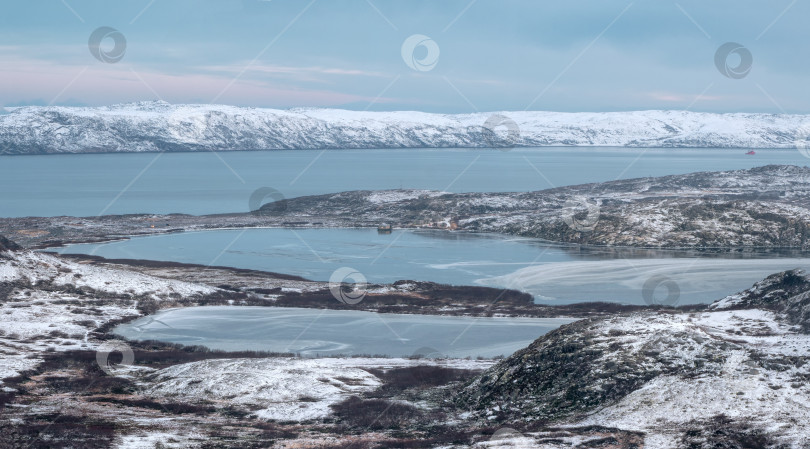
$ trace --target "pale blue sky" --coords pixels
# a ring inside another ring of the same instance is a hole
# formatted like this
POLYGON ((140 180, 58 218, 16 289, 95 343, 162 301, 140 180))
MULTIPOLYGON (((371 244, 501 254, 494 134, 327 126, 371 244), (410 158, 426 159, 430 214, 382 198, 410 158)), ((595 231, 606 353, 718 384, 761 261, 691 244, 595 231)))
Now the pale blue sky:
POLYGON ((810 89, 805 89, 810 71, 810 31, 806 25, 810 2, 785 0, 762 2, 720 1, 610 1, 449 0, 435 1, 359 0, 137 0, 112 2, 99 0, 33 0, 6 3, 0 21, 0 104, 102 105, 159 98, 174 103, 216 103, 284 108, 314 106, 378 110, 404 109, 443 112, 511 110, 599 111, 649 109, 684 109, 725 112, 810 112, 810 89), (127 38, 126 56, 118 63, 106 64, 94 58, 88 49, 88 37, 101 25, 116 28, 127 38), (713 64, 716 48, 729 41, 741 43, 754 55, 751 72, 741 80, 724 77, 713 64), (401 56, 401 44, 414 33, 430 37, 441 51, 434 69, 422 72, 410 69, 401 56))

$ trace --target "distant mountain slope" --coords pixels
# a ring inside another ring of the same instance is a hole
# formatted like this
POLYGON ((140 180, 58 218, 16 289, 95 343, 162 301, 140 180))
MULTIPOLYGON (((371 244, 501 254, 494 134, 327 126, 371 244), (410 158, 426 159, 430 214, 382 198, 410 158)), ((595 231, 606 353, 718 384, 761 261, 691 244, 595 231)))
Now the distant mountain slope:
POLYGON ((5 108, 11 113, 0 115, 0 152, 12 154, 172 151, 300 149, 551 146, 688 147, 793 148, 797 137, 804 137, 810 117, 803 115, 746 114, 718 114, 681 111, 650 111, 594 113, 567 113, 530 111, 464 114, 433 114, 417 112, 367 112, 321 109, 280 110, 213 105, 173 105, 163 102, 143 102, 105 107, 33 107, 5 108), (507 126, 494 127, 505 120, 513 124, 507 134, 507 126))

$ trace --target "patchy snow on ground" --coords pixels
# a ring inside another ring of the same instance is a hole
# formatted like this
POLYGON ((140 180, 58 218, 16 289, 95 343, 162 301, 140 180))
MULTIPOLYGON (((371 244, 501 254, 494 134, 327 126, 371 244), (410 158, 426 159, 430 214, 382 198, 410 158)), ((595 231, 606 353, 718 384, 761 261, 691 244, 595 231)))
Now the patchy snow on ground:
POLYGON ((416 199, 421 197, 425 197, 429 198, 443 195, 448 192, 444 192, 427 190, 395 190, 393 191, 375 191, 367 196, 366 200, 372 203, 378 204, 387 203, 393 203, 406 200, 416 199))
POLYGON ((796 333, 791 326, 779 321, 775 313, 754 309, 743 310, 648 316, 642 314, 607 320, 599 328, 605 331, 635 333, 635 339, 619 337, 623 347, 630 345, 642 349, 651 338, 673 332, 689 336, 689 343, 670 347, 667 353, 673 363, 689 363, 694 359, 692 352, 704 350, 706 344, 726 343, 725 359, 719 372, 703 373, 694 378, 662 374, 618 401, 573 424, 577 426, 599 425, 646 433, 645 445, 662 449, 679 447, 684 430, 722 414, 734 420, 748 421, 772 434, 791 447, 806 447, 810 442, 810 423, 801 417, 810 416, 810 389, 803 380, 809 369, 801 364, 793 366, 785 356, 807 356, 810 352, 810 335, 796 333), (638 338, 639 332, 647 337, 638 338))
POLYGON ((189 297, 214 292, 214 287, 158 278, 142 274, 66 261, 55 256, 28 251, 4 252, 5 257, 0 259, 0 282, 22 283, 0 306, 0 379, 11 377, 35 367, 41 360, 41 355, 46 351, 63 351, 79 349, 95 350, 99 342, 87 339, 90 332, 110 321, 141 314, 136 308, 136 300, 98 298, 83 296, 75 292, 75 287, 89 287, 97 292, 120 296, 147 295, 157 299, 189 297), (43 281, 58 287, 65 287, 65 291, 49 291, 29 286, 43 281))
POLYGON ((210 294, 217 290, 212 287, 180 281, 162 279, 137 273, 68 261, 48 254, 26 251, 16 253, 13 260, 0 260, 0 282, 7 281, 26 280, 34 284, 39 281, 48 281, 58 285, 74 285, 78 287, 88 287, 99 291, 120 294, 130 293, 136 295, 151 294, 157 298, 172 295, 190 296, 196 294, 210 294))
POLYGON ((122 435, 114 444, 117 449, 155 449, 156 447, 169 448, 183 448, 192 447, 201 440, 205 438, 203 434, 185 435, 180 432, 154 431, 134 434, 122 435))
POLYGON ((627 430, 638 430, 647 432, 647 444, 661 449, 679 447, 678 440, 691 420, 708 420, 717 415, 723 414, 733 419, 755 417, 758 425, 799 447, 806 447, 810 442, 810 426, 803 417, 810 415, 810 402, 806 388, 797 389, 790 386, 787 377, 780 379, 763 372, 751 373, 744 363, 745 355, 739 352, 729 359, 722 377, 702 377, 695 379, 685 379, 675 376, 660 376, 624 398, 617 404, 607 408, 578 423, 578 425, 590 425, 614 426, 627 430), (775 389, 769 385, 780 386, 775 389))
POLYGON ((492 365, 494 361, 460 360, 419 360, 376 358, 329 358, 311 359, 289 358, 268 358, 264 359, 226 359, 208 360, 172 366, 147 376, 145 394, 159 398, 169 398, 175 401, 211 401, 221 404, 234 404, 248 407, 261 419, 280 421, 308 421, 324 418, 331 413, 330 406, 350 396, 373 390, 381 385, 381 381, 367 370, 371 368, 386 369, 419 365, 439 365, 454 368, 485 369, 492 365))
POLYGON ((26 291, 28 295, 20 294, 12 297, 0 307, 0 379, 17 375, 21 372, 34 368, 41 360, 40 355, 46 351, 63 351, 81 349, 94 349, 98 342, 88 341, 88 333, 108 321, 139 314, 135 307, 128 307, 121 304, 94 305, 87 307, 83 300, 77 296, 58 292, 26 291))

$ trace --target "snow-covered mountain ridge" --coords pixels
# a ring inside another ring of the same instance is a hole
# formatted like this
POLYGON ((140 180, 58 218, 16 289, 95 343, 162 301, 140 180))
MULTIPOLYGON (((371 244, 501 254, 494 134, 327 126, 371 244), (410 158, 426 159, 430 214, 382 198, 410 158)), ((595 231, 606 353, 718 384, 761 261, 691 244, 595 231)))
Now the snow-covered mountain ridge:
POLYGON ((10 113, 0 115, 0 154, 19 154, 170 151, 381 148, 462 148, 558 146, 793 148, 810 134, 810 115, 746 113, 721 114, 683 111, 656 111, 573 113, 529 111, 458 114, 436 114, 410 111, 372 112, 329 109, 299 109, 284 110, 216 105, 174 105, 163 102, 142 102, 104 107, 27 107, 5 108, 10 113))

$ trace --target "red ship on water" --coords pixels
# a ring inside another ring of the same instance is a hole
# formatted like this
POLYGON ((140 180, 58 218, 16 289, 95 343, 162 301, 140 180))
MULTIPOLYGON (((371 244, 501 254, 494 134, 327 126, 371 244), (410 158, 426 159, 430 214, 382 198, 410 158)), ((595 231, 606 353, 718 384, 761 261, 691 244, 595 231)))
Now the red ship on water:
POLYGON ((754 155, 757 153, 753 150, 751 150, 744 154, 749 155, 754 155))

